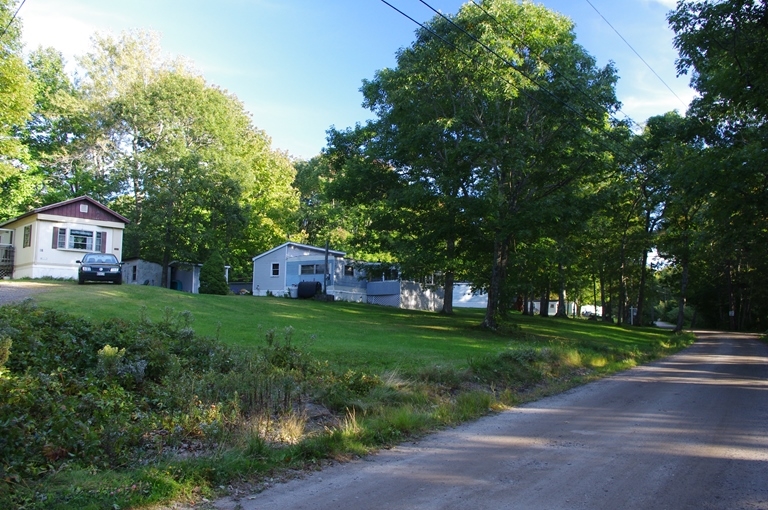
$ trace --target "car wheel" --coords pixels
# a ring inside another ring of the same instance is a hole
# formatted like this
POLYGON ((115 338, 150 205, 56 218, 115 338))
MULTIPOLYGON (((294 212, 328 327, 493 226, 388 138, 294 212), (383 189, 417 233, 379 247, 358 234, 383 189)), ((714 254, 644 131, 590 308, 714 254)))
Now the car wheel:
POLYGON ((121 277, 119 278, 114 282, 118 285, 121 285, 122 283, 122 277, 121 277))
POLYGON ((78 276, 78 283, 79 285, 83 285, 85 282, 85 281, 81 275, 79 278, 78 276))

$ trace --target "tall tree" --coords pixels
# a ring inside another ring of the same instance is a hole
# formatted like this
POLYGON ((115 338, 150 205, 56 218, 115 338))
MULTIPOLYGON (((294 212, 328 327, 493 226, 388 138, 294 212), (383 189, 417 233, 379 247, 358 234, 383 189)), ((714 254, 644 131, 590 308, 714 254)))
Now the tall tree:
POLYGON ((679 51, 678 69, 680 73, 690 73, 692 84, 701 95, 693 101, 688 113, 704 127, 706 147, 703 169, 708 171, 702 176, 709 186, 706 213, 709 239, 722 249, 705 252, 721 261, 717 263, 710 259, 709 268, 720 267, 709 274, 719 274, 721 301, 727 303, 731 327, 751 323, 753 327, 768 322, 768 310, 759 304, 767 299, 764 282, 768 277, 762 249, 768 241, 764 226, 768 219, 768 172, 764 155, 768 145, 768 81, 764 71, 768 66, 768 7, 764 1, 726 0, 703 0, 699 1, 681 1, 668 18, 675 33, 675 44, 679 51))
POLYGON ((472 97, 469 119, 486 151, 479 166, 484 191, 493 211, 490 220, 494 248, 488 292, 488 305, 484 322, 485 327, 495 328, 505 300, 503 295, 511 249, 525 231, 525 225, 542 215, 542 207, 555 196, 566 197, 562 192, 587 175, 605 150, 587 131, 602 132, 607 128, 608 115, 616 105, 614 92, 615 74, 612 67, 597 68, 593 59, 576 42, 570 20, 529 2, 489 1, 478 7, 474 4, 462 8, 455 21, 474 38, 461 38, 454 43, 464 50, 459 57, 463 67, 483 65, 464 89, 472 97), (472 55, 470 62, 463 55, 472 55))
POLYGON ((433 261, 449 278, 461 268, 484 271, 485 276, 473 275, 473 281, 484 281, 489 298, 484 326, 495 328, 505 303, 511 302, 507 274, 511 248, 524 237, 525 225, 537 223, 544 202, 584 175, 602 150, 586 133, 587 128, 597 131, 606 129, 607 112, 616 105, 613 87, 615 76, 611 66, 599 70, 590 56, 574 42, 571 21, 532 3, 507 0, 486 0, 481 4, 467 4, 454 16, 438 15, 419 31, 412 46, 398 53, 398 68, 380 70, 373 81, 363 83, 364 102, 379 118, 364 128, 370 137, 364 144, 369 165, 357 167, 367 178, 355 178, 360 183, 374 183, 389 202, 400 249, 397 256, 433 261))
POLYGON ((16 8, 16 2, 11 0, 0 0, 0 25, 4 30, 0 43, 0 219, 12 217, 23 211, 34 191, 30 184, 32 168, 28 153, 20 138, 20 130, 28 119, 34 105, 34 90, 29 72, 22 59, 22 46, 20 38, 21 24, 18 18, 13 18, 16 8))

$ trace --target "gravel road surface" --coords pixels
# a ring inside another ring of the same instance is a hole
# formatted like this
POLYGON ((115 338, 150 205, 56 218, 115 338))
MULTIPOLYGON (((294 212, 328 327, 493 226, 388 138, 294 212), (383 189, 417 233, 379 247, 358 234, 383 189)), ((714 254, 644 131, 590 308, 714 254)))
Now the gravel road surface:
POLYGON ((52 284, 22 280, 0 280, 0 306, 13 302, 21 301, 38 293, 43 292, 52 284))
POLYGON ((768 509, 768 346, 749 336, 702 333, 698 342, 675 356, 548 398, 433 435, 417 443, 401 446, 359 461, 338 465, 250 496, 216 501, 215 506, 221 510, 304 509, 318 510, 359 509, 721 509, 768 509))

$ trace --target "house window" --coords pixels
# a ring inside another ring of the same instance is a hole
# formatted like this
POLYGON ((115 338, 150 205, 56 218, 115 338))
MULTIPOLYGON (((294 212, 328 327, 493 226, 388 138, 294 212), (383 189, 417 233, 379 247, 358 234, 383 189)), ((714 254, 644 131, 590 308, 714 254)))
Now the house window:
POLYGON ((346 264, 344 267, 344 275, 347 276, 354 276, 354 266, 350 264, 346 264))
POLYGON ((273 277, 279 276, 280 272, 280 267, 279 263, 273 263, 272 266, 271 273, 273 277))
POLYGON ((88 211, 88 204, 80 204, 80 212, 83 213, 87 213, 88 211))
POLYGON ((58 249, 68 249, 75 250, 92 251, 106 253, 107 232, 97 232, 72 229, 68 230, 64 228, 54 228, 54 237, 53 248, 58 249))
POLYGON ((69 249, 93 251, 93 243, 94 233, 90 231, 77 230, 71 229, 69 235, 67 245, 69 249))
POLYGON ((67 229, 61 228, 59 228, 57 232, 56 247, 59 249, 65 249, 66 247, 66 241, 67 229))
POLYGON ((102 253, 106 253, 106 232, 96 232, 95 235, 94 251, 102 253))
POLYGON ((24 227, 23 236, 23 245, 21 245, 25 248, 31 246, 31 232, 32 226, 28 225, 24 227))
POLYGON ((132 281, 136 282, 137 280, 137 266, 133 266, 132 269, 132 281))
POLYGON ((311 275, 320 274, 320 275, 324 274, 324 264, 305 264, 300 266, 300 275, 311 275))

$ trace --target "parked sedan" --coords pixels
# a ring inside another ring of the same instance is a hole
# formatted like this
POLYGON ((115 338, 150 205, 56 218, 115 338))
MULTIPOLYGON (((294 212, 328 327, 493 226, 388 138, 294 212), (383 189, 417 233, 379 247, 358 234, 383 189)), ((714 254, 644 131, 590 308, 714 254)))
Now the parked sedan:
POLYGON ((122 273, 121 269, 122 263, 118 261, 117 257, 111 254, 95 253, 89 253, 76 263, 80 264, 78 271, 78 283, 82 284, 88 281, 105 281, 112 282, 118 285, 122 283, 122 273))

